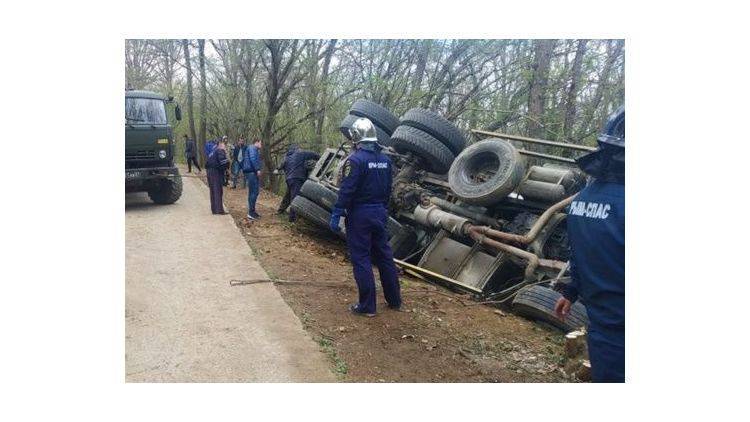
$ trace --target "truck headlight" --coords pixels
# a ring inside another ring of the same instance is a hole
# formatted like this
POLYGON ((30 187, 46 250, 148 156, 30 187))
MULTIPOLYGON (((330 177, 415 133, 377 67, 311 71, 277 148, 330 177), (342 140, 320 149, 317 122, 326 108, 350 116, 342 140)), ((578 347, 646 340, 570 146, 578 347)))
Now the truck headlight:
POLYGON ((167 152, 164 150, 160 150, 158 154, 160 159, 165 159, 167 155, 167 152))

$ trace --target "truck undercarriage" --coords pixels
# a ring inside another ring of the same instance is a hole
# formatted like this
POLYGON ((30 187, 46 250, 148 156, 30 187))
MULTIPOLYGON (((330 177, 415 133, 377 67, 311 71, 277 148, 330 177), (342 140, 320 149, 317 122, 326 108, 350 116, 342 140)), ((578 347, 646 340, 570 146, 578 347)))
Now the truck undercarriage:
MULTIPOLYGON (((560 295, 555 289, 570 279, 566 277, 569 255, 565 222, 566 208, 586 182, 584 174, 575 167, 574 153, 593 150, 587 147, 477 130, 472 131, 475 136, 485 138, 465 147, 463 136, 450 122, 428 110, 412 109, 399 120, 386 114, 387 109, 360 99, 342 123, 343 130, 351 121, 351 115, 368 117, 379 127, 378 138, 394 165, 393 189, 389 209, 388 232, 397 263, 405 271, 451 288, 469 292, 478 300, 509 307, 518 314, 544 321, 565 330, 572 330, 586 324, 585 308, 579 301, 574 304, 570 317, 563 322, 554 316, 554 303, 560 295)), ((347 142, 337 149, 331 148, 323 152, 292 205, 298 215, 326 228, 337 194, 341 165, 348 152, 347 142)))

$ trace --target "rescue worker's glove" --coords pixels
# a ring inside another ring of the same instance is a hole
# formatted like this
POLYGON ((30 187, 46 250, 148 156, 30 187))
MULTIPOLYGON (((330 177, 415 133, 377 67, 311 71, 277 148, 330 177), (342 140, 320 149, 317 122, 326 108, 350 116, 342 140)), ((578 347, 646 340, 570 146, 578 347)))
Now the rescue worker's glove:
POLYGON ((332 231, 336 233, 341 231, 340 225, 340 221, 341 217, 345 215, 345 210, 340 208, 334 208, 332 211, 329 226, 332 231))

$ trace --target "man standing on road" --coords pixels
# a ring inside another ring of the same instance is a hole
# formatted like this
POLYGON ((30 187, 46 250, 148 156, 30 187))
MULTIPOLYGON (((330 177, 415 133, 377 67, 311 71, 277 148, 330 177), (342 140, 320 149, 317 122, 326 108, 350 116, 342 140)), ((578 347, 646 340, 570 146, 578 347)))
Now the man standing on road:
MULTIPOLYGON (((244 138, 240 137, 238 143, 235 147, 232 152, 232 162, 231 166, 232 178, 232 189, 235 189, 237 186, 237 181, 240 176, 242 172, 242 164, 243 156, 245 148, 245 142, 244 138)), ((243 188, 247 187, 247 181, 243 177, 243 188)))
POLYGON ((184 135, 185 147, 185 156, 188 168, 188 173, 192 172, 192 164, 194 164, 200 174, 201 170, 196 158, 197 154, 197 150, 195 142, 193 139, 188 138, 187 134, 184 135))
MULTIPOLYGON (((279 169, 285 172, 287 189, 277 212, 278 214, 282 214, 298 194, 302 185, 307 178, 307 173, 306 162, 309 160, 316 160, 320 158, 320 155, 311 151, 302 150, 295 144, 291 144, 282 162, 274 172, 274 174, 279 174, 279 169)), ((289 221, 292 222, 296 220, 296 214, 293 209, 289 211, 289 221)))
POLYGON ((609 119, 602 134, 598 138, 599 149, 577 160, 579 167, 595 179, 575 197, 568 211, 567 224, 571 254, 571 283, 563 287, 562 296, 556 304, 555 311, 562 320, 568 314, 571 305, 579 296, 585 304, 590 323, 587 337, 593 382, 624 382, 625 369, 625 112, 622 106, 609 119))
POLYGON ((373 260, 378 268, 385 298, 390 309, 400 310, 401 304, 400 286, 386 227, 388 216, 387 207, 391 193, 392 177, 392 166, 389 158, 381 152, 381 147, 378 143, 375 127, 369 119, 359 118, 354 122, 349 130, 356 149, 346 160, 343 167, 343 176, 337 202, 331 214, 330 227, 334 232, 340 231, 340 218, 346 216, 345 222, 347 243, 351 258, 354 276, 359 292, 359 302, 350 306, 348 310, 357 315, 372 317, 376 314, 376 300, 375 283, 372 267, 373 260))
POLYGON ((261 217, 256 211, 256 202, 259 194, 260 186, 260 179, 262 172, 262 161, 260 151, 262 147, 262 143, 259 139, 255 139, 254 144, 246 147, 243 153, 242 169, 248 188, 248 211, 247 218, 251 220, 255 220, 261 217))
POLYGON ((226 214, 223 205, 223 182, 224 172, 229 162, 225 152, 226 145, 224 140, 221 140, 209 155, 206 162, 207 176, 207 180, 209 185, 211 208, 213 214, 226 214))

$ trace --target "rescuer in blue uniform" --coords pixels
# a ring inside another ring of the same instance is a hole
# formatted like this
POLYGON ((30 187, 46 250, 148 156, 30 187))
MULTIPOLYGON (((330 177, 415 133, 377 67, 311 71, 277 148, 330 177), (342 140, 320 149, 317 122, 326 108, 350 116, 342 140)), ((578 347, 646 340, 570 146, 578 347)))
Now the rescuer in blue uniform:
POLYGON ((579 167, 595 179, 575 197, 568 211, 567 224, 571 255, 571 283, 563 287, 562 296, 556 304, 555 310, 560 318, 564 318, 570 310, 571 303, 580 297, 586 307, 590 323, 587 338, 592 377, 593 382, 624 382, 625 370, 625 112, 622 106, 611 116, 598 140, 598 150, 580 158, 578 162, 579 167))
POLYGON ((372 267, 373 261, 378 268, 384 295, 389 307, 398 310, 401 306, 400 286, 386 227, 388 217, 387 208, 391 192, 392 180, 392 171, 390 159, 381 152, 381 147, 377 142, 376 130, 371 121, 365 118, 358 118, 349 129, 351 138, 355 145, 355 150, 346 160, 343 167, 343 176, 336 204, 331 214, 330 227, 334 232, 340 231, 340 218, 346 216, 345 223, 347 243, 353 267, 354 276, 359 292, 359 302, 350 306, 349 310, 354 314, 372 317, 376 312, 376 300, 375 283, 372 267))

